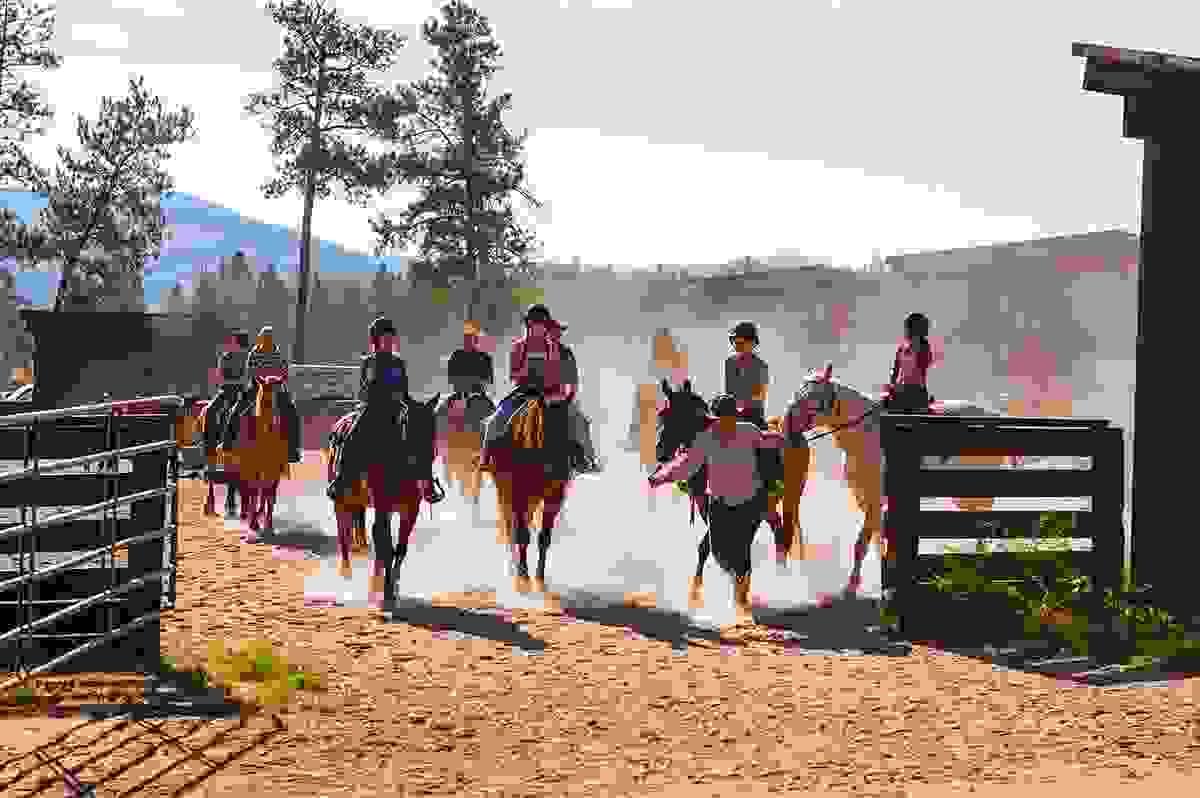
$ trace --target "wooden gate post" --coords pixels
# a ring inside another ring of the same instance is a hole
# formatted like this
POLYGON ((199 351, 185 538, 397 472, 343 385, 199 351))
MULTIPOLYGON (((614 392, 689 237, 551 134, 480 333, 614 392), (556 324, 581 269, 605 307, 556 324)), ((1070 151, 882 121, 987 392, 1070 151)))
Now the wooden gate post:
POLYGON ((1123 136, 1144 140, 1140 255, 1137 279, 1137 373, 1144 391, 1135 397, 1133 454, 1132 559, 1136 582, 1153 585, 1155 602, 1187 619, 1200 612, 1200 601, 1194 587, 1200 539, 1192 530, 1191 486, 1196 443, 1190 396, 1182 395, 1169 406, 1156 401, 1152 392, 1176 381, 1182 389, 1195 366, 1188 350, 1194 337, 1190 322, 1195 313, 1192 260, 1195 243, 1195 189, 1200 183, 1200 148, 1197 144, 1192 119, 1200 91, 1200 59, 1079 43, 1072 45, 1072 55, 1087 59, 1082 89, 1124 97, 1123 136))

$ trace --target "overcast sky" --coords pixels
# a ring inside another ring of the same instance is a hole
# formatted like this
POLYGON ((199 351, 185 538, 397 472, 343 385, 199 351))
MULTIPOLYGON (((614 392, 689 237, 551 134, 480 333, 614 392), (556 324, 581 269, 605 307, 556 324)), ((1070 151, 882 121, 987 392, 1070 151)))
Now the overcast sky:
MULTIPOLYGON (((532 132, 528 148, 532 189, 547 207, 531 218, 549 256, 615 264, 708 263, 787 250, 863 264, 877 247, 883 254, 1114 228, 1138 229, 1141 143, 1121 139, 1121 99, 1081 91, 1083 61, 1070 55, 1073 40, 1197 55, 1195 4, 1175 1, 1013 0, 1004 3, 954 0, 686 0, 480 0, 506 52, 494 89, 515 93, 509 127, 532 132)), ((272 172, 266 133, 241 114, 241 97, 272 85, 270 63, 280 52, 280 33, 257 0, 60 0, 56 48, 66 61, 61 70, 37 77, 59 114, 55 131, 32 146, 38 159, 51 166, 55 144, 74 144, 74 114, 96 115, 102 95, 123 95, 129 74, 145 73, 149 87, 173 104, 195 109, 198 138, 168 162, 178 188, 268 222, 299 228, 300 198, 264 200, 257 187, 272 172)), ((412 37, 386 84, 422 76, 433 51, 420 40, 416 23, 437 11, 427 0, 338 0, 351 20, 398 27, 412 37)), ((364 251, 372 244, 367 211, 333 200, 317 204, 316 235, 364 251)))

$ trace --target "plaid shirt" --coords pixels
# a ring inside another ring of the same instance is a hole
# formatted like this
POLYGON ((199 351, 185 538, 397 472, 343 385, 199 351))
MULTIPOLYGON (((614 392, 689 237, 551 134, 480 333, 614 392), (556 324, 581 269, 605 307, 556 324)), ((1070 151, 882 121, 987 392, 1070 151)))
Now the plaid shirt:
POLYGON ((283 371, 287 380, 288 362, 279 351, 277 347, 269 351, 265 351, 256 347, 247 355, 245 371, 247 381, 252 382, 257 377, 259 369, 276 370, 283 371))

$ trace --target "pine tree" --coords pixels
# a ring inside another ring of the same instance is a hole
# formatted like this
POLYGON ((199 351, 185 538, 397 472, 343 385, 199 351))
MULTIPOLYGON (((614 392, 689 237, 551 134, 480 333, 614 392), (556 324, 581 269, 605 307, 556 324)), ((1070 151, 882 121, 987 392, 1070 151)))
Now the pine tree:
POLYGON ((335 8, 326 7, 324 0, 291 0, 283 4, 269 2, 265 9, 284 30, 284 53, 272 63, 282 87, 270 93, 254 93, 247 99, 246 110, 267 120, 266 126, 273 134, 272 155, 277 159, 289 156, 277 165, 278 176, 261 187, 267 198, 281 197, 294 188, 303 196, 300 256, 293 357, 300 363, 305 357, 305 315, 308 303, 313 211, 316 199, 329 198, 331 181, 340 183, 350 202, 364 205, 371 192, 383 188, 388 159, 371 156, 363 144, 348 144, 343 133, 369 134, 367 119, 380 90, 368 83, 366 73, 390 69, 396 61, 396 53, 408 40, 402 35, 361 25, 350 27, 335 8))
POLYGON ((454 280, 470 280, 472 289, 467 316, 478 316, 488 292, 489 316, 494 316, 499 293, 507 289, 510 278, 533 273, 531 257, 536 247, 534 236, 514 222, 511 194, 518 193, 537 208, 541 206, 526 189, 523 149, 528 134, 517 137, 505 128, 502 116, 512 107, 510 92, 487 100, 487 82, 498 70, 502 52, 487 18, 465 0, 451 0, 440 7, 441 19, 431 18, 423 25, 422 38, 438 52, 430 62, 434 72, 413 85, 400 87, 380 113, 381 133, 395 137, 401 153, 396 165, 403 181, 418 185, 422 195, 394 220, 382 214, 371 222, 377 237, 377 252, 415 244, 421 256, 412 276, 441 287, 454 280))

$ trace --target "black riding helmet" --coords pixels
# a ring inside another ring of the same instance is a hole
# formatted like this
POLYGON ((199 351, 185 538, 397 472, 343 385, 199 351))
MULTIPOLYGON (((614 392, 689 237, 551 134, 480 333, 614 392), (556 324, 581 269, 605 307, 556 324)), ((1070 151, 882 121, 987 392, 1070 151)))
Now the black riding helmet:
POLYGON ((554 319, 547 306, 540 303, 530 305, 525 314, 523 320, 526 325, 532 322, 540 322, 547 325, 557 327, 562 330, 566 329, 567 325, 554 319))
POLYGON ((759 342, 757 327, 754 322, 744 321, 735 325, 729 332, 729 337, 731 341, 737 338, 742 338, 750 340, 757 346, 759 342))
POLYGON ((720 417, 737 416, 737 401, 732 395, 726 394, 718 394, 710 401, 710 411, 713 416, 720 417))
POLYGON ((911 337, 928 337, 930 326, 930 322, 927 316, 922 313, 911 313, 906 318, 904 324, 906 332, 911 337))
POLYGON ((394 324, 389 318, 381 316, 374 320, 371 324, 368 331, 369 337, 374 338, 385 336, 394 336, 399 335, 394 324))

